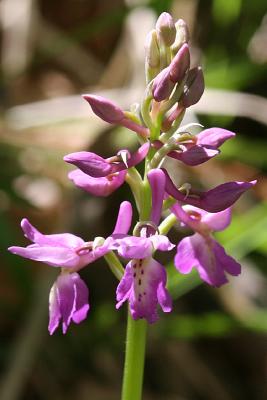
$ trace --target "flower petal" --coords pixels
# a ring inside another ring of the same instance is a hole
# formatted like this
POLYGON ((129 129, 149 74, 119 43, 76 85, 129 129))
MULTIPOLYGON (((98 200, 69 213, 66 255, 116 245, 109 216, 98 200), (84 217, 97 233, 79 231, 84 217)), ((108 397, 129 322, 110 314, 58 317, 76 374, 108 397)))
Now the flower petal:
POLYGON ((164 312, 171 312, 172 310, 172 299, 168 291, 161 281, 158 287, 157 294, 158 302, 164 312))
POLYGON ((257 181, 256 180, 249 182, 228 182, 220 185, 206 192, 195 191, 192 190, 190 194, 186 195, 179 191, 175 186, 165 169, 161 169, 164 171, 166 178, 166 184, 165 188, 166 192, 179 201, 196 206, 209 212, 214 213, 219 212, 228 208, 236 202, 243 193, 255 185, 257 181))
POLYGON ((241 265, 232 258, 231 256, 227 255, 224 249, 218 242, 214 240, 214 244, 213 248, 216 255, 217 261, 221 264, 223 269, 230 274, 234 276, 238 276, 241 272, 241 265))
POLYGON ((207 238, 196 233, 193 236, 183 239, 177 248, 177 253, 175 259, 175 266, 180 272, 186 274, 190 272, 194 266, 197 270, 202 280, 213 286, 218 287, 228 282, 228 280, 225 274, 225 264, 222 264, 218 255, 222 250, 221 246, 213 239, 209 237, 207 238), (180 246, 183 241, 183 247, 180 246), (180 260, 182 255, 182 261, 180 260))
MULTIPOLYGON (((220 185, 215 188, 201 194, 199 201, 199 206, 207 211, 212 212, 218 212, 224 210, 234 204, 244 192, 251 188, 256 184, 256 180, 249 182, 228 182, 220 185)), ((191 204, 193 204, 191 198, 190 200, 191 204)))
POLYGON ((105 159, 92 152, 80 151, 82 152, 77 152, 69 154, 64 157, 64 161, 73 164, 86 174, 94 178, 107 176, 113 172, 112 164, 108 163, 105 159))
POLYGON ((127 234, 131 226, 132 218, 132 207, 130 202, 126 201, 125 201, 121 203, 115 227, 113 233, 114 234, 127 234))
POLYGON ((78 187, 92 194, 97 196, 101 196, 105 197, 108 196, 123 184, 124 182, 127 171, 123 171, 107 176, 108 177, 93 178, 79 170, 75 170, 70 172, 68 176, 74 183, 78 187))
POLYGON ((171 308, 171 302, 169 296, 166 292, 166 271, 162 265, 152 258, 149 258, 144 260, 132 260, 130 263, 132 267, 132 271, 134 280, 133 285, 133 289, 129 297, 130 310, 133 318, 136 319, 145 318, 149 323, 153 323, 158 320, 157 305, 160 301, 163 311, 169 312, 171 308))
POLYGON ((147 143, 145 143, 141 146, 139 147, 137 151, 132 154, 131 155, 128 161, 128 167, 130 168, 138 164, 142 161, 143 161, 147 154, 149 150, 150 144, 148 141, 147 143))
POLYGON ((8 249, 11 253, 33 260, 44 262, 52 266, 59 267, 68 267, 73 268, 77 267, 80 263, 80 257, 72 249, 68 249, 63 247, 31 245, 25 248, 21 247, 13 246, 8 249))
POLYGON ((159 223, 161 215, 162 207, 165 191, 165 182, 166 180, 164 172, 160 169, 153 169, 149 171, 148 175, 148 179, 151 187, 152 195, 152 203, 150 219, 152 221, 157 225, 159 223))
POLYGON ((75 310, 75 294, 73 282, 71 276, 73 274, 63 274, 58 277, 56 282, 57 288, 56 292, 57 294, 60 312, 62 319, 62 329, 64 334, 65 334, 71 321, 73 314, 75 310))
POLYGON ((116 298, 117 302, 116 307, 117 309, 120 308, 123 303, 130 297, 132 290, 133 280, 132 265, 132 261, 130 261, 127 265, 123 276, 117 288, 116 293, 116 298))
POLYGON ((209 213, 202 210, 202 215, 201 222, 205 223, 212 231, 221 231, 225 229, 230 224, 231 220, 231 209, 230 207, 222 211, 215 213, 209 213))
POLYGON ((26 218, 21 221, 21 226, 23 230, 26 237, 33 242, 40 245, 47 245, 59 247, 62 246, 62 247, 75 248, 82 246, 84 242, 81 238, 72 234, 67 233, 59 234, 45 235, 39 232, 36 228, 31 225, 29 221, 26 218))
POLYGON ((225 141, 234 137, 235 137, 235 133, 225 129, 214 127, 202 131, 198 134, 196 135, 197 139, 197 144, 202 145, 207 145, 211 146, 215 148, 219 148, 225 141))
POLYGON ((120 256, 130 259, 132 258, 143 259, 151 256, 153 248, 151 241, 147 238, 132 236, 125 236, 122 238, 118 237, 118 235, 112 235, 107 241, 108 245, 110 249, 117 250, 120 256))
POLYGON ((71 276, 74 285, 75 297, 75 309, 72 315, 72 320, 77 324, 84 320, 87 316, 88 312, 90 308, 88 300, 89 295, 89 291, 85 283, 84 282, 77 273, 72 273, 71 276))
POLYGON ((48 328, 50 335, 52 335, 58 327, 60 322, 61 316, 58 298, 57 289, 57 280, 53 285, 50 291, 49 300, 49 323, 48 328))
POLYGON ((172 250, 175 246, 175 245, 171 243, 167 236, 158 234, 148 237, 151 241, 155 250, 165 251, 169 251, 172 250))
POLYGON ((216 149, 210 148, 206 146, 196 145, 195 145, 188 148, 183 151, 173 151, 169 153, 168 152, 168 156, 181 161, 187 165, 194 166, 201 164, 205 162, 219 154, 219 151, 216 149))
POLYGON ((195 251, 191 241, 191 237, 186 237, 180 241, 177 247, 177 252, 174 259, 174 263, 177 270, 183 274, 187 274, 191 272, 193 267, 197 265, 198 261, 195 257, 195 251))

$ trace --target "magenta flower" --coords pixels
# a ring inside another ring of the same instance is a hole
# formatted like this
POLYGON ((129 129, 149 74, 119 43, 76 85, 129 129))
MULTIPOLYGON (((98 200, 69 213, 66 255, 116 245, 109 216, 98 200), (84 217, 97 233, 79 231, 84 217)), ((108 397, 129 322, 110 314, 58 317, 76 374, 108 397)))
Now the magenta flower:
POLYGON ((93 248, 93 242, 86 242, 79 237, 72 234, 66 233, 60 234, 44 235, 31 225, 27 219, 23 219, 21 223, 22 230, 23 230, 26 237, 34 243, 25 247, 12 246, 8 249, 11 253, 33 260, 43 262, 51 266, 56 267, 68 268, 76 271, 82 268, 86 265, 94 261, 105 254, 108 250, 105 245, 93 248))
POLYGON ((64 335, 66 332, 68 327, 72 321, 77 324, 83 321, 87 316, 89 309, 89 305, 88 300, 89 292, 87 287, 83 280, 80 278, 79 274, 74 272, 74 273, 61 273, 51 288, 49 299, 49 322, 48 329, 51 335, 53 334, 58 327, 62 318, 62 328, 64 335))
POLYGON ((126 266, 124 275, 117 288, 117 309, 128 299, 129 302, 131 314, 134 319, 145 318, 149 323, 153 323, 158 319, 157 304, 159 304, 164 312, 170 312, 172 308, 172 300, 166 288, 166 272, 164 267, 152 257, 155 250, 168 251, 172 250, 174 246, 165 235, 155 234, 156 226, 159 222, 164 194, 165 180, 165 174, 159 169, 149 171, 148 178, 151 186, 152 194, 152 209, 150 219, 152 223, 145 224, 140 230, 142 236, 113 235, 108 239, 110 248, 118 251, 119 255, 127 259, 132 259, 126 266))
MULTIPOLYGON (((179 145, 180 149, 171 151, 166 155, 170 157, 183 162, 185 164, 191 166, 195 166, 205 162, 219 154, 220 152, 219 150, 210 146, 206 145, 196 144, 188 142, 189 143, 183 143, 179 145)), ((157 140, 153 142, 152 146, 157 149, 161 148, 163 145, 162 141, 157 140)))
POLYGON ((211 214, 198 208, 192 206, 183 208, 177 203, 172 207, 172 211, 182 223, 192 228, 196 233, 190 237, 186 237, 177 245, 177 253, 174 260, 177 270, 183 274, 187 274, 191 272, 192 268, 196 268, 202 280, 212 286, 219 287, 228 282, 225 272, 234 276, 241 274, 241 266, 233 258, 226 254, 224 249, 212 236, 212 232, 223 230, 230 224, 231 216, 231 212, 230 208, 220 212, 211 214))
MULTIPOLYGON (((13 246, 8 249, 11 253, 33 260, 44 262, 49 265, 62 268, 62 272, 52 287, 49 300, 49 331, 52 335, 62 319, 63 327, 63 333, 66 333, 68 327, 71 321, 78 323, 85 319, 89 310, 88 295, 88 290, 85 284, 76 272, 90 263, 103 256, 112 249, 108 246, 109 241, 101 238, 97 238, 91 242, 86 242, 77 236, 68 233, 51 235, 44 235, 31 225, 27 219, 23 219, 21 225, 25 236, 34 243, 26 247, 21 247, 13 246)), ((132 217, 132 207, 129 202, 125 201, 121 203, 115 227, 113 231, 113 235, 126 235, 130 229, 132 217)))
MULTIPOLYGON (((76 271, 106 254, 109 250, 109 249, 106 243, 99 245, 96 241, 86 242, 79 237, 69 233, 46 235, 39 232, 36 228, 31 225, 27 219, 22 219, 21 226, 25 235, 33 244, 23 247, 12 246, 8 250, 12 253, 36 261, 40 261, 52 266, 57 267, 69 268, 76 271)), ((130 228, 132 215, 132 207, 130 203, 126 201, 121 203, 118 215, 116 225, 112 234, 127 234, 130 228)))
POLYGON ((149 143, 144 143, 135 153, 131 154, 128 150, 120 150, 117 155, 109 158, 105 159, 98 155, 94 153, 83 151, 69 154, 64 157, 64 161, 73 164, 86 174, 94 178, 103 177, 113 174, 132 167, 140 163, 146 156, 148 152, 149 148, 149 143))
POLYGON ((124 183, 127 169, 139 164, 147 155, 149 148, 149 143, 145 143, 134 153, 132 154, 127 150, 122 150, 115 156, 105 159, 94 153, 84 151, 70 154, 65 156, 64 160, 69 163, 76 165, 79 169, 70 172, 68 176, 73 181, 75 185, 92 194, 98 196, 108 196, 124 183))
POLYGON ((99 117, 106 122, 112 124, 117 124, 125 127, 135 132, 143 138, 147 137, 149 132, 147 128, 135 122, 127 117, 127 113, 125 113, 121 108, 111 101, 101 96, 97 95, 86 94, 82 96, 89 104, 93 112, 99 117))
MULTIPOLYGON (((205 162, 212 158, 220 153, 219 148, 225 141, 234 137, 236 135, 232 132, 221 128, 214 127, 214 128, 207 129, 202 131, 198 134, 192 137, 192 139, 180 144, 180 149, 171 151, 167 154, 168 156, 183 162, 184 163, 191 166, 195 166, 205 162)), ((159 149, 164 145, 161 141, 157 140, 152 143, 152 147, 159 149)))
POLYGON ((149 323, 153 323, 158 319, 157 304, 159 304, 164 312, 170 312, 172 308, 172 300, 166 288, 166 272, 164 267, 151 256, 155 250, 168 251, 174 247, 166 236, 160 235, 153 235, 147 238, 130 236, 122 238, 115 238, 111 248, 116 249, 121 256, 125 258, 132 259, 126 266, 124 275, 117 288, 116 294, 117 300, 116 308, 119 308, 127 299, 129 302, 131 314, 134 319, 145 318, 149 323))
POLYGON ((214 213, 224 210, 234 204, 244 192, 251 188, 256 184, 256 180, 249 182, 228 182, 220 185, 212 189, 205 192, 192 189, 189 192, 189 194, 185 194, 177 189, 169 176, 167 171, 163 168, 166 178, 166 184, 165 189, 168 194, 175 198, 179 201, 198 207, 209 212, 214 213))

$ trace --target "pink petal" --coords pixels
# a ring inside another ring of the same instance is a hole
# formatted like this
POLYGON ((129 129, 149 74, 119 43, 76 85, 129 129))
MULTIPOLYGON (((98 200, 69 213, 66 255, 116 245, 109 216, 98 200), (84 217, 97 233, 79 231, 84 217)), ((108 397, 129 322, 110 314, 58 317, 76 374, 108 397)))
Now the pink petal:
POLYGON ((130 202, 126 201, 125 201, 121 203, 116 223, 113 233, 114 234, 127 234, 131 226, 132 218, 132 207, 130 202))
POLYGON ((94 153, 82 151, 83 152, 78 152, 69 154, 64 157, 64 161, 73 164, 86 174, 94 178, 106 176, 113 172, 111 164, 101 157, 94 153))
POLYGON ((54 246, 59 247, 76 248, 81 246, 85 242, 81 238, 72 234, 66 233, 60 234, 44 235, 38 231, 35 227, 34 228, 26 218, 21 221, 21 226, 23 230, 26 237, 33 242, 42 245, 54 246))
POLYGON ((183 151, 173 151, 169 153, 168 152, 168 156, 181 161, 188 165, 193 166, 195 166, 205 162, 219 154, 219 150, 210 148, 204 146, 196 145, 195 145, 188 148, 183 151))
POLYGON ((204 223, 213 231, 221 231, 225 229, 230 224, 231 220, 231 208, 228 208, 224 210, 216 213, 211 213, 205 212, 205 215, 204 212, 201 221, 204 223))
POLYGON ((44 262, 52 266, 59 267, 73 268, 77 267, 80 263, 80 257, 71 249, 63 248, 65 247, 31 245, 25 248, 21 247, 14 246, 7 249, 12 253, 32 260, 44 262))
POLYGON ((112 175, 106 176, 108 177, 93 178, 79 170, 75 170, 70 172, 68 176, 74 183, 78 187, 96 196, 101 196, 105 197, 110 195, 112 193, 124 183, 125 177, 127 171, 122 171, 112 175))
POLYGON ((180 241, 177 247, 177 251, 176 255, 174 259, 174 263, 177 270, 183 274, 187 274, 191 272, 193 267, 197 265, 198 263, 197 259, 195 257, 195 251, 191 241, 191 237, 186 237, 180 241))
POLYGON ((81 322, 85 319, 86 319, 88 312, 90 308, 88 300, 89 294, 88 288, 84 282, 77 273, 72 273, 71 275, 74 286, 75 296, 75 304, 74 311, 72 315, 72 320, 77 324, 81 322))
POLYGON ((202 145, 207 145, 211 146, 215 148, 219 148, 225 141, 234 137, 235 137, 235 133, 225 129, 214 127, 202 131, 196 136, 197 138, 197 144, 202 145))
POLYGON ((132 261, 130 261, 127 265, 123 276, 117 288, 116 293, 116 298, 117 302, 116 307, 117 309, 120 308, 123 303, 130 297, 132 289, 133 281, 132 265, 132 261))
POLYGON ((154 222, 157 226, 159 222, 161 215, 163 201, 164 197, 165 189, 165 182, 166 180, 164 172, 160 169, 153 169, 149 171, 148 175, 148 179, 151 187, 152 195, 152 209, 150 217, 150 220, 154 222))

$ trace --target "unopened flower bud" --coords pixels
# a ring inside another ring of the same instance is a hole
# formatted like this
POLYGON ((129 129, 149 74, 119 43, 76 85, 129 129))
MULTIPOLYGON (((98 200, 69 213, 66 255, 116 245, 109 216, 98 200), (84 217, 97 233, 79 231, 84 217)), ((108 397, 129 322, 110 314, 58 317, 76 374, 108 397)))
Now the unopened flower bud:
POLYGON ((190 66, 190 58, 189 47, 187 43, 184 43, 177 53, 173 59, 169 67, 170 73, 170 78, 172 82, 181 82, 190 66))
POLYGON ((160 62, 160 54, 159 47, 156 30, 151 30, 148 34, 146 38, 145 47, 145 54, 147 66, 151 68, 156 68, 159 66, 160 62))
POLYGON ((180 106, 186 107, 186 108, 197 103, 200 99, 204 91, 204 78, 203 74, 202 69, 201 67, 197 67, 190 70, 185 84, 184 92, 181 97, 179 102, 180 106))
POLYGON ((153 98, 157 101, 159 102, 169 98, 170 95, 175 85, 170 79, 169 67, 167 67, 160 72, 154 80, 153 84, 152 89, 153 98))
POLYGON ((96 95, 92 95, 86 94, 87 95, 83 95, 83 97, 90 105, 94 113, 103 120, 109 123, 114 124, 121 122, 124 117, 124 113, 123 110, 111 101, 101 96, 96 95))
POLYGON ((162 39, 163 43, 167 46, 171 46, 175 40, 176 35, 176 31, 174 22, 170 14, 166 12, 163 12, 159 17, 156 23, 156 29, 160 38, 162 39))
POLYGON ((189 42, 189 31, 188 27, 186 23, 183 19, 179 19, 175 24, 176 32, 176 37, 174 42, 171 47, 171 48, 174 54, 176 54, 178 50, 182 47, 182 45, 189 42))

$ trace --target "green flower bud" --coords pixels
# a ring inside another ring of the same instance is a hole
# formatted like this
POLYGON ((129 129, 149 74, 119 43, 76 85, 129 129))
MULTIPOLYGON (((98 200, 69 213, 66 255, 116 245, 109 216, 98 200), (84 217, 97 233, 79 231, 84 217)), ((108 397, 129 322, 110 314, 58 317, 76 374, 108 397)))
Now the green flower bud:
POLYGON ((184 43, 188 43, 189 41, 189 32, 188 27, 186 23, 183 19, 179 19, 175 24, 176 32, 176 37, 174 42, 171 48, 174 54, 176 54, 180 48, 181 48, 184 43))
POLYGON ((159 66, 160 62, 160 52, 159 47, 156 30, 151 30, 148 34, 146 38, 145 47, 145 54, 147 66, 151 68, 156 68, 159 66))
POLYGON ((176 30, 173 19, 169 13, 163 12, 159 17, 156 23, 156 29, 159 36, 162 40, 166 47, 167 45, 168 47, 172 45, 175 39, 176 35, 176 30))

